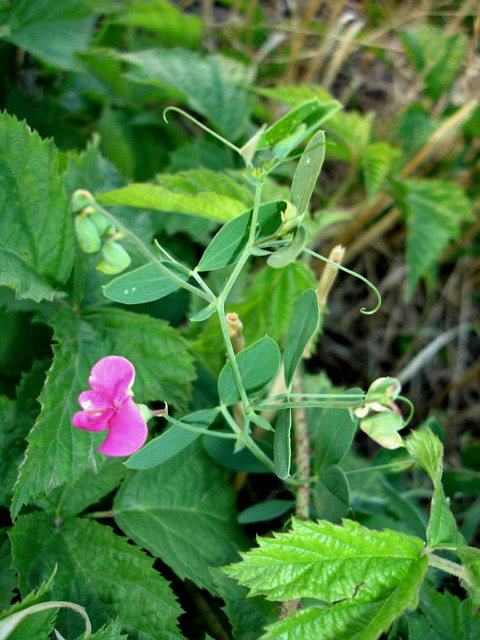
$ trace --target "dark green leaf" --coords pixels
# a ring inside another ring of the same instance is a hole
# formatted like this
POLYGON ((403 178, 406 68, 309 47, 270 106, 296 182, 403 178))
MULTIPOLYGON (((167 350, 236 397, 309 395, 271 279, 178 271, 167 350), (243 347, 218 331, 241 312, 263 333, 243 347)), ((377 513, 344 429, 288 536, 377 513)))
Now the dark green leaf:
POLYGON ((115 518, 118 525, 130 538, 169 565, 182 580, 187 577, 201 587, 213 588, 208 566, 216 566, 234 559, 238 548, 242 543, 242 535, 235 522, 235 495, 226 481, 225 472, 212 463, 195 442, 190 447, 156 468, 133 474, 122 486, 116 497, 114 504, 115 518))
MULTIPOLYGON (((313 430, 314 453, 314 468, 318 473, 327 468, 340 462, 348 451, 352 443, 358 421, 357 418, 352 417, 348 409, 331 408, 308 410, 308 421, 313 430)), ((352 389, 345 392, 345 396, 358 392, 360 398, 362 393, 360 389, 352 389)))
POLYGON ((348 480, 345 474, 341 468, 337 466, 330 466, 325 469, 319 474, 319 478, 314 487, 314 501, 317 517, 323 519, 333 522, 339 522, 341 518, 347 515, 350 509, 350 493, 348 480))
POLYGON ((12 561, 10 543, 6 534, 6 530, 0 528, 0 611, 8 607, 13 597, 13 592, 17 585, 17 579, 14 571, 12 567, 12 561))
MULTIPOLYGON (((254 394, 259 392, 274 379, 280 367, 281 356, 279 348, 275 341, 267 336, 238 353, 236 358, 241 377, 247 394, 254 394)), ((227 362, 220 373, 218 380, 218 391, 221 401, 226 405, 230 405, 240 400, 240 396, 230 362, 227 362)))
MULTIPOLYGON (((236 262, 241 253, 247 244, 252 210, 249 210, 228 223, 218 231, 206 249, 197 267, 198 271, 208 271, 215 270, 236 262)), ((274 234, 282 224, 281 213, 286 207, 285 201, 277 201, 261 205, 258 214, 258 226, 255 239, 258 242, 274 234)))
POLYGON ((289 328, 287 334, 284 355, 284 367, 285 383, 288 389, 292 383, 294 374, 306 347, 317 330, 319 322, 319 312, 318 301, 316 293, 313 289, 307 289, 298 299, 294 308, 289 328))
MULTIPOLYGON (((244 471, 248 473, 270 473, 270 470, 246 448, 236 452, 234 450, 234 441, 211 436, 203 436, 202 443, 208 455, 219 465, 225 468, 237 471, 244 471)), ((260 447, 268 454, 272 453, 268 449, 266 444, 260 447)))
MULTIPOLYGON (((37 585, 57 566, 57 571, 52 590, 52 599, 75 601, 86 608, 94 630, 117 617, 125 630, 138 640, 170 640, 183 638, 177 628, 177 618, 181 610, 165 579, 152 568, 153 560, 122 537, 115 535, 111 528, 87 519, 77 518, 68 519, 56 524, 53 516, 36 512, 19 518, 10 533, 16 568, 19 574, 21 592, 25 593, 37 585)), ((73 611, 59 614, 61 633, 73 637, 82 632, 81 619, 73 611)))
POLYGON ((283 479, 288 478, 290 474, 291 454, 291 439, 292 413, 290 408, 279 410, 275 431, 274 442, 274 465, 276 474, 283 479))
MULTIPOLYGON (((179 426, 174 425, 152 440, 138 452, 129 458, 125 464, 128 468, 135 469, 149 469, 163 463, 184 449, 195 440, 202 435, 201 433, 184 429, 179 426)), ((180 422, 196 427, 207 428, 212 424, 218 412, 218 409, 206 409, 195 412, 180 419, 180 422)))
POLYGON ((245 524, 271 520, 282 515, 291 509, 295 504, 295 500, 268 500, 251 506, 239 513, 237 520, 240 524, 245 524))

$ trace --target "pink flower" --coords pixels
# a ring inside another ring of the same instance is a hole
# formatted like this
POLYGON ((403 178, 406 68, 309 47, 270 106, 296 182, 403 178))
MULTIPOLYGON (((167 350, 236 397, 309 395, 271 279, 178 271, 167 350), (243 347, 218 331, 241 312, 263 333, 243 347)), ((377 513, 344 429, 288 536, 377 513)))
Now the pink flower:
POLYGON ((132 400, 133 394, 131 390, 135 376, 134 366, 125 358, 118 356, 108 356, 98 361, 92 368, 89 379, 89 384, 92 390, 82 392, 79 396, 78 400, 83 410, 75 413, 72 419, 72 423, 75 427, 91 431, 98 431, 109 430, 107 437, 98 449, 101 453, 111 456, 125 456, 133 453, 143 446, 148 434, 146 422, 137 406, 132 400))

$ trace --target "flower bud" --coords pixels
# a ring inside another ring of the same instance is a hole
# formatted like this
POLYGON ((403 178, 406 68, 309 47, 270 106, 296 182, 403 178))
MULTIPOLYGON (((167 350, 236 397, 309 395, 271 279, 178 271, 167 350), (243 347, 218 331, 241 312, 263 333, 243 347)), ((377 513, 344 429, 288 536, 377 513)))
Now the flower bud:
POLYGON ((97 270, 108 275, 114 275, 121 272, 129 266, 131 259, 126 250, 119 244, 113 241, 109 240, 104 243, 102 250, 102 259, 96 267, 97 270))
POLYGON ((87 253, 94 253, 100 250, 101 246, 101 239, 99 234, 97 228, 90 218, 90 216, 81 215, 77 215, 74 220, 74 226, 76 235, 80 248, 87 253))
POLYGON ((291 231, 297 227, 301 220, 301 216, 299 216, 297 209, 291 202, 287 201, 287 205, 285 210, 281 214, 281 218, 283 223, 278 232, 277 230, 277 235, 281 235, 287 233, 291 231))
POLYGON ((71 208, 74 213, 76 213, 88 206, 95 204, 95 199, 93 195, 89 191, 85 189, 78 189, 72 194, 71 201, 71 208))
POLYGON ((102 236, 106 236, 114 234, 116 230, 114 225, 103 215, 95 209, 91 213, 90 217, 92 221, 95 225, 101 237, 102 236))

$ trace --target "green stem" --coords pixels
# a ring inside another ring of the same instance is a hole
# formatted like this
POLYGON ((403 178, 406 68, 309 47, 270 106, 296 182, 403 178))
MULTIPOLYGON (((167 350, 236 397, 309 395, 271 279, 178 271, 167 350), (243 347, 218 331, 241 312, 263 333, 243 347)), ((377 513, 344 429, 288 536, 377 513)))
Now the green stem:
POLYGON ((275 470, 273 462, 254 441, 249 434, 244 431, 242 431, 229 412, 226 407, 221 405, 220 407, 220 411, 232 429, 236 434, 241 435, 242 441, 252 454, 270 470, 275 474, 275 470))
POLYGON ((324 408, 358 408, 364 405, 364 400, 347 402, 337 401, 339 402, 331 401, 318 401, 308 400, 304 402, 300 401, 285 402, 273 404, 261 402, 255 405, 255 409, 260 412, 271 410, 277 411, 277 410, 290 407, 291 408, 313 408, 317 407, 324 408))
POLYGON ((466 573, 463 567, 456 563, 441 557, 434 554, 428 554, 428 560, 429 566, 435 567, 457 577, 458 579, 466 581, 466 573))
POLYGON ((366 278, 360 274, 345 267, 307 248, 304 248, 303 251, 309 255, 310 255, 333 266, 337 269, 341 270, 359 279, 367 285, 375 294, 377 298, 377 304, 373 309, 369 311, 362 307, 360 310, 362 314, 366 315, 370 315, 375 313, 381 306, 382 300, 381 296, 377 288, 366 278))
POLYGON ((405 460, 399 461, 382 465, 373 465, 369 467, 363 467, 359 469, 356 469, 345 471, 345 475, 351 475, 359 473, 370 473, 380 471, 387 471, 391 470, 393 471, 396 469, 402 470, 406 468, 406 465, 412 465, 414 461, 405 460))
POLYGON ((220 405, 219 408, 221 413, 231 428, 234 432, 234 433, 238 435, 242 433, 242 430, 231 415, 227 408, 223 405, 220 405))
POLYGON ((229 433, 215 431, 204 428, 186 424, 171 417, 172 416, 164 415, 165 419, 170 423, 180 428, 190 431, 222 438, 229 439, 236 439, 236 435, 229 433))
POLYGON ((250 249, 254 243, 263 184, 261 183, 256 185, 254 204, 250 225, 248 241, 241 254, 221 293, 218 297, 216 307, 222 333, 228 356, 237 387, 244 407, 244 411, 248 411, 249 403, 247 394, 242 381, 235 354, 228 330, 225 314, 225 306, 226 300, 239 275, 250 256, 250 249))
POLYGON ((94 203, 93 206, 104 216, 134 244, 146 258, 156 266, 158 270, 174 282, 179 286, 201 297, 209 302, 213 302, 215 299, 213 293, 209 294, 188 283, 167 268, 163 263, 135 233, 120 221, 117 217, 97 203, 94 203))

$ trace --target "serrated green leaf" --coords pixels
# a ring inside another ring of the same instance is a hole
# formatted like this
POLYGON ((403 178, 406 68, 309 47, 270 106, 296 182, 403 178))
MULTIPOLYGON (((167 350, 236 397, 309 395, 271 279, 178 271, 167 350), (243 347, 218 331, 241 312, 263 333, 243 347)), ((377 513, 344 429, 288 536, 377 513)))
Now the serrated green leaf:
POLYGON ((371 143, 363 149, 361 153, 360 160, 362 168, 364 181, 368 198, 371 201, 378 192, 397 159, 401 156, 401 151, 383 142, 371 143))
POLYGON ((19 298, 28 297, 38 301, 43 298, 52 299, 54 294, 52 289, 66 281, 72 268, 74 247, 73 225, 59 172, 57 152, 51 140, 41 140, 37 133, 30 130, 25 124, 4 113, 0 117, 0 240, 0 253, 3 267, 0 283, 15 288, 19 298))
POLYGON ((334 465, 322 470, 314 487, 313 499, 318 518, 329 520, 331 522, 339 522, 341 518, 347 515, 350 509, 350 495, 349 484, 346 475, 340 467, 334 465))
POLYGON ((301 597, 311 597, 335 605, 329 606, 315 606, 294 614, 267 628, 267 633, 261 637, 270 640, 290 640, 294 638, 317 638, 321 640, 376 640, 404 610, 416 608, 418 601, 418 592, 428 565, 428 559, 422 555, 423 543, 417 538, 387 530, 381 532, 369 530, 350 520, 345 520, 342 527, 323 521, 314 522, 294 520, 292 530, 287 533, 275 533, 273 538, 259 538, 259 547, 242 554, 243 562, 223 568, 225 572, 249 587, 252 595, 262 593, 270 600, 285 600, 301 597))
POLYGON ((66 193, 70 196, 76 189, 86 189, 93 193, 97 193, 122 187, 125 185, 125 180, 116 167, 100 153, 100 140, 99 136, 95 136, 87 145, 85 150, 79 154, 73 151, 69 152, 67 162, 67 168, 64 175, 64 180, 66 193))
POLYGON ((284 374, 286 387, 290 388, 292 383, 294 374, 306 347, 315 333, 318 327, 320 315, 317 296, 315 290, 308 289, 301 294, 296 303, 292 315, 286 338, 286 344, 284 352, 284 374))
POLYGON ((287 408, 279 411, 275 430, 274 443, 274 465, 275 471, 278 477, 284 479, 288 478, 290 474, 291 456, 291 438, 292 416, 291 408, 287 408))
MULTIPOLYGON (((170 640, 183 638, 177 628, 177 618, 181 610, 165 579, 152 568, 153 560, 122 537, 115 535, 111 528, 86 519, 74 518, 55 524, 53 516, 37 512, 19 518, 10 533, 15 565, 20 577, 20 589, 25 593, 37 584, 57 565, 57 572, 51 592, 54 599, 75 601, 86 608, 94 630, 117 617, 124 630, 138 640, 170 640)), ((71 638, 82 631, 75 614, 61 612, 59 616, 59 631, 71 638)))
MULTIPOLYGON (((351 415, 348 409, 332 408, 308 410, 308 423, 313 428, 314 458, 314 467, 317 473, 341 461, 350 448, 357 427, 358 419, 351 415)), ((358 389, 351 389, 344 394, 354 394, 358 389)), ((358 388, 359 397, 363 393, 358 388)))
POLYGON ((406 216, 407 228, 407 247, 406 256, 408 267, 408 287, 407 294, 410 299, 418 281, 435 263, 448 244, 459 237, 462 223, 466 221, 472 221, 473 217, 469 202, 463 189, 457 184, 435 180, 413 179, 401 182, 398 203, 406 216))
MULTIPOLYGON (((250 82, 250 74, 246 67, 234 60, 217 54, 204 57, 196 53, 181 49, 161 49, 157 48, 121 55, 122 59, 134 67, 127 76, 131 80, 160 87, 172 87, 183 94, 183 100, 189 107, 207 118, 213 126, 229 139, 235 140, 244 132, 251 107, 251 99, 248 89, 250 82)), ((170 118, 174 117, 171 113, 170 118)))
POLYGON ((294 304, 300 294, 307 288, 315 288, 317 283, 313 274, 305 263, 298 261, 279 269, 263 268, 254 274, 248 288, 248 296, 243 303, 233 305, 231 310, 238 313, 244 326, 244 335, 248 341, 256 340, 267 334, 277 341, 283 340, 289 324, 294 304))
POLYGON ((121 633, 121 626, 118 621, 114 621, 113 623, 103 626, 95 633, 90 636, 89 640, 128 640, 128 636, 121 633))
POLYGON ((12 561, 10 545, 5 529, 0 529, 0 612, 4 609, 8 607, 13 597, 13 592, 17 585, 17 580, 13 568, 11 567, 12 561))
POLYGON ((42 495, 35 499, 35 504, 50 513, 54 513, 56 517, 71 517, 81 513, 90 505, 95 503, 114 490, 128 473, 124 465, 117 459, 107 458, 98 463, 98 468, 86 470, 73 485, 67 483, 56 488, 47 495, 42 495))
MULTIPOLYGON (((219 230, 207 247, 197 267, 198 271, 210 271, 219 269, 235 262, 248 242, 250 221, 254 210, 250 209, 229 222, 219 230)), ((271 236, 278 230, 282 223, 281 214, 285 209, 286 205, 285 201, 277 201, 261 204, 258 213, 258 226, 255 237, 256 243, 271 236)))
POLYGON ((9 34, 2 37, 7 40, 50 65, 62 69, 80 71, 82 66, 76 58, 77 53, 86 49, 94 26, 95 18, 92 14, 91 8, 82 0, 64 0, 60 3, 53 3, 49 0, 17 0, 10 5, 6 15, 6 25, 10 27, 9 34))
MULTIPOLYGON (((179 289, 179 285, 161 272, 154 264, 147 264, 125 274, 123 274, 111 281, 103 288, 104 295, 111 300, 125 304, 140 304, 160 299, 179 289)), ((172 262, 164 262, 165 267, 171 270, 184 281, 188 281, 189 273, 188 269, 182 267, 178 268, 177 264, 172 262)))
POLYGON ((428 428, 415 430, 406 440, 406 446, 408 451, 415 459, 420 466, 426 470, 434 485, 434 491, 432 499, 429 523, 427 529, 427 540, 430 546, 443 543, 465 544, 465 539, 458 531, 455 519, 449 507, 441 482, 443 466, 443 446, 435 434, 428 428))
MULTIPOLYGON (((125 466, 131 469, 149 469, 165 462, 177 454, 202 435, 201 432, 190 431, 178 426, 174 425, 152 440, 138 452, 134 454, 126 461, 125 466)), ((180 422, 189 425, 206 429, 211 425, 218 413, 218 409, 204 409, 180 418, 180 422)))
POLYGON ((182 580, 187 577, 201 587, 214 588, 208 566, 217 566, 234 558, 238 549, 243 543, 241 532, 235 522, 235 497, 226 480, 225 472, 216 467, 202 451, 200 446, 196 443, 158 467, 134 474, 123 484, 114 501, 115 520, 117 524, 130 538, 169 565, 182 580))
POLYGON ((25 438, 33 422, 32 418, 20 407, 16 401, 4 396, 0 396, 0 476, 1 480, 0 487, 0 504, 5 507, 9 508, 12 490, 14 484, 17 476, 18 466, 20 462, 22 454, 25 449, 25 438))
POLYGON ((89 370, 98 359, 107 355, 120 354, 132 361, 136 367, 135 400, 141 402, 162 400, 181 408, 186 406, 190 391, 190 382, 194 375, 192 363, 184 342, 177 332, 161 320, 116 309, 88 309, 81 317, 67 309, 58 310, 48 320, 55 331, 55 340, 59 343, 54 349, 54 359, 44 388, 39 398, 42 410, 28 437, 28 448, 15 486, 12 513, 17 514, 20 507, 33 496, 46 492, 65 482, 74 483, 87 468, 95 468, 95 458, 99 459, 94 449, 104 438, 106 434, 74 429, 71 424, 72 413, 79 410, 77 399, 79 393, 88 388, 89 370))
MULTIPOLYGON (((275 341, 266 336, 240 352, 236 357, 238 367, 247 395, 258 393, 272 381, 280 368, 281 356, 279 348, 275 341), (260 368, 257 363, 263 363, 260 368)), ((218 380, 218 391, 221 402, 228 406, 240 400, 240 396, 231 364, 227 362, 220 373, 218 380)))
POLYGON ((307 209, 319 175, 322 167, 325 155, 325 132, 319 131, 311 138, 302 154, 296 168, 292 181, 290 197, 289 199, 296 208, 300 216, 304 214, 307 209))
POLYGON ((478 615, 474 611, 473 602, 468 599, 461 600, 447 590, 440 592, 429 589, 423 589, 420 607, 421 612, 433 633, 432 637, 436 640, 480 640, 480 621, 478 615))
POLYGON ((257 522, 268 521, 278 517, 290 510, 295 504, 295 500, 284 500, 274 499, 258 503, 241 511, 238 515, 237 521, 241 524, 245 524, 257 522))

